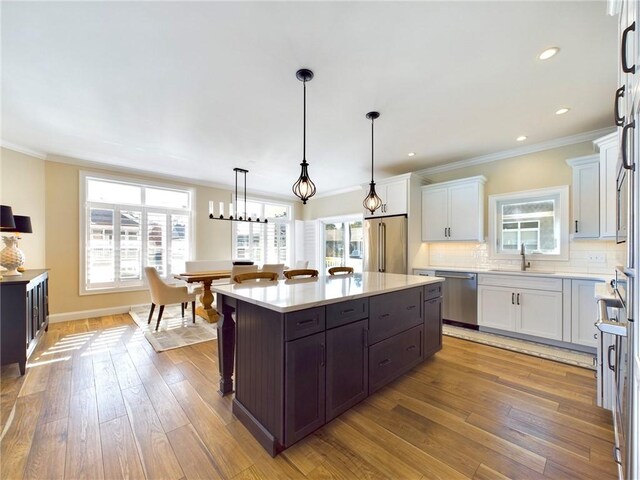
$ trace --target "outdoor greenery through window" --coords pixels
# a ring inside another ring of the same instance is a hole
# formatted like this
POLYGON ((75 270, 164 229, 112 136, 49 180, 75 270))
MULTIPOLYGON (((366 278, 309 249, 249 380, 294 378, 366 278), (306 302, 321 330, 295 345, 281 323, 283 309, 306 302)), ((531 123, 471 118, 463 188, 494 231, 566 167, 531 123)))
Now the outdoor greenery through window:
POLYGON ((85 294, 93 291, 134 288, 144 286, 144 267, 151 266, 157 269, 161 277, 168 279, 174 274, 184 272, 185 262, 190 256, 192 195, 190 191, 95 177, 84 175, 82 228, 85 232, 81 263, 83 267, 81 289, 85 294))
POLYGON ((359 219, 357 220, 335 221, 323 221, 324 249, 324 271, 326 272, 330 267, 339 266, 348 266, 354 268, 354 272, 362 272, 363 246, 363 221, 359 219))
POLYGON ((233 258, 251 260, 256 264, 273 263, 283 263, 287 266, 291 265, 292 228, 291 211, 291 205, 253 200, 247 200, 246 214, 242 202, 238 205, 238 213, 245 217, 267 219, 269 223, 255 222, 234 222, 233 236, 234 240, 233 258))
POLYGON ((496 255, 519 255, 521 247, 524 243, 526 253, 543 256, 558 256, 566 254, 566 245, 568 241, 567 200, 567 189, 562 187, 507 194, 493 195, 489 197, 490 211, 490 226, 493 237, 493 243, 496 255))

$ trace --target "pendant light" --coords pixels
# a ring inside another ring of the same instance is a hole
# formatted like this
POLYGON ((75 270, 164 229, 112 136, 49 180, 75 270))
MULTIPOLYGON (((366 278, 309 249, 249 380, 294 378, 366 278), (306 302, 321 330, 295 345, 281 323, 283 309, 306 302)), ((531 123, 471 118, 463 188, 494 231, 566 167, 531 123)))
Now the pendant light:
POLYGON ((303 204, 306 204, 308 199, 316 193, 316 187, 309 177, 308 172, 308 165, 306 159, 306 82, 311 80, 314 75, 312 71, 307 69, 301 69, 296 72, 297 79, 303 82, 303 160, 301 164, 301 175, 292 187, 293 193, 302 200, 303 204))
POLYGON ((382 205, 382 201, 375 191, 374 172, 374 120, 380 116, 379 112, 372 111, 366 114, 366 118, 371 120, 371 176, 370 189, 368 194, 363 201, 363 206, 373 214, 382 205))

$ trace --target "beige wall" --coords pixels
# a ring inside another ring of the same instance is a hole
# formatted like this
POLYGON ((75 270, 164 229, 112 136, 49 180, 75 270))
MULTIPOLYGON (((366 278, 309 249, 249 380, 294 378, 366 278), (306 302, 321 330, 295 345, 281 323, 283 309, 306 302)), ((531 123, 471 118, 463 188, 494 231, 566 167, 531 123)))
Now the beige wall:
POLYGON ((301 208, 302 212, 301 217, 305 220, 313 220, 321 218, 345 215, 362 214, 363 209, 362 205, 366 192, 359 188, 358 190, 326 197, 310 199, 307 204, 301 208))
POLYGON ((25 268, 34 269, 46 267, 45 252, 45 161, 37 158, 4 148, 0 150, 0 204, 11 206, 15 215, 28 215, 31 219, 33 234, 22 234, 19 247, 25 255, 25 268))
MULTIPOLYGON (((231 201, 232 191, 170 181, 149 176, 134 175, 69 164, 69 159, 52 156, 44 163, 46 178, 46 244, 47 266, 50 270, 50 307, 53 314, 63 313, 139 304, 149 302, 147 290, 130 292, 80 295, 79 251, 80 245, 79 204, 79 180, 81 171, 108 174, 115 174, 135 180, 149 181, 195 189, 194 225, 195 229, 195 252, 194 259, 207 260, 228 260, 232 257, 231 238, 231 222, 208 220, 208 201, 214 201, 217 209, 218 201, 227 204, 231 201)), ((294 212, 298 212, 299 208, 294 208, 294 212)))

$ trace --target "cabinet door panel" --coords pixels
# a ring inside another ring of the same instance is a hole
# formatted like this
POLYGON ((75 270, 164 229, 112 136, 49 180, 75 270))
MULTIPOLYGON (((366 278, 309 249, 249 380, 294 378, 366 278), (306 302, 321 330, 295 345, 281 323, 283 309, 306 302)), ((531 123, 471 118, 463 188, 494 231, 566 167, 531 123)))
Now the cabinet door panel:
POLYGON ((599 164, 598 161, 573 167, 573 204, 574 222, 571 228, 574 238, 598 238, 600 233, 599 226, 600 199, 599 197, 599 164))
POLYGON ((405 180, 388 183, 385 186, 385 197, 383 197, 384 209, 384 215, 394 215, 407 214, 407 181, 405 180))
POLYGON ((488 327, 510 331, 515 331, 515 290, 507 287, 490 286, 480 285, 478 288, 478 322, 480 326, 488 327))
POLYGON ((365 398, 368 392, 368 349, 365 344, 365 335, 369 320, 362 320, 326 332, 327 357, 326 370, 327 401, 326 410, 326 422, 330 421, 365 398))
POLYGON ((529 290, 517 290, 516 295, 520 297, 516 298, 518 310, 517 321, 517 332, 547 338, 558 340, 562 340, 562 292, 541 291, 529 290))
POLYGON ((422 241, 441 241, 446 240, 445 232, 448 225, 448 189, 444 188, 436 189, 423 190, 422 195, 422 241))
POLYGON ((389 337, 405 330, 413 326, 417 326, 423 322, 422 314, 423 302, 423 289, 421 287, 370 297, 370 312, 369 323, 370 327, 369 338, 369 345, 374 344, 389 337))
POLYGON ((616 235, 616 165, 618 154, 617 144, 614 142, 606 147, 600 152, 600 237, 615 239, 616 235))
POLYGON ((483 240, 478 238, 479 234, 478 229, 478 218, 479 186, 476 182, 471 184, 455 185, 450 187, 448 195, 449 203, 449 240, 483 240))
POLYGON ((325 350, 325 332, 316 334, 286 343, 285 348, 285 446, 287 447, 314 431, 325 423, 325 367, 324 362, 325 350))
POLYGON ((595 281, 577 280, 572 280, 571 293, 571 342, 582 345, 593 347, 597 347, 598 341, 594 336, 598 331, 594 324, 598 317, 597 304, 594 298, 595 281))
POLYGON ((425 310, 424 343, 424 352, 425 358, 429 356, 442 348, 442 297, 438 297, 426 301, 424 306, 425 310))
POLYGON ((422 360, 422 349, 423 326, 420 325, 378 343, 370 347, 369 352, 369 369, 370 373, 369 390, 369 394, 374 392, 417 364, 422 360))

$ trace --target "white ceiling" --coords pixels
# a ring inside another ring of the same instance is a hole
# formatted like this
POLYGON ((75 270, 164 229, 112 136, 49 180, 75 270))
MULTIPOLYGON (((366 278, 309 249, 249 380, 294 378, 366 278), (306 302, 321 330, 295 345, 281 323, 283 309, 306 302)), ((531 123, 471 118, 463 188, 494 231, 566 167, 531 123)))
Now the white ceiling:
POLYGON ((314 70, 315 78, 307 85, 308 111, 307 159, 319 194, 369 181, 370 125, 364 115, 374 108, 382 113, 376 124, 376 178, 514 148, 518 135, 528 135, 527 143, 536 143, 611 126, 617 67, 617 19, 606 15, 606 1, 554 2, 474 1, 470 2, 193 2, 2 2, 2 141, 36 151, 222 184, 233 185, 233 167, 248 168, 248 189, 287 195, 299 172, 302 144, 302 85, 294 75, 301 66, 314 70), (560 54, 542 63, 536 55, 549 46, 560 46, 560 54), (568 115, 556 116, 554 112, 562 106, 572 107, 568 115))

